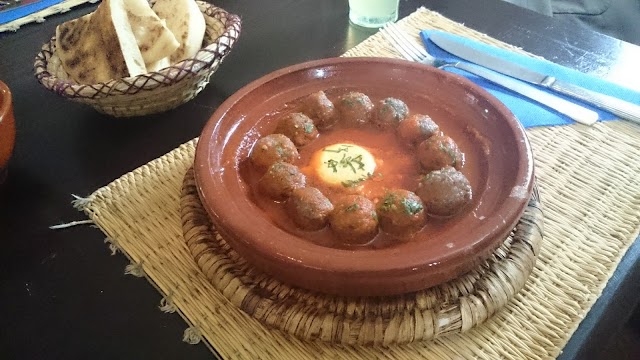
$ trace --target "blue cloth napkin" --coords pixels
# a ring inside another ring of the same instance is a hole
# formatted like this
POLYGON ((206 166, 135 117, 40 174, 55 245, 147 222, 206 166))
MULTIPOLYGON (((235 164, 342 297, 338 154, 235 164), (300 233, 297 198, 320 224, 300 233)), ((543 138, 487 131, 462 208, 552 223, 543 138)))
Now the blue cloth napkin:
MULTIPOLYGON (((431 30, 425 30, 420 33, 429 53, 440 59, 454 61, 465 61, 445 51, 437 46, 429 40, 429 34, 436 33, 471 47, 514 62, 538 72, 553 76, 558 79, 631 102, 640 105, 640 93, 593 76, 544 60, 538 59, 481 43, 470 39, 439 31, 431 30)), ((525 127, 560 125, 575 123, 570 118, 524 97, 465 71, 453 68, 446 68, 447 71, 457 73, 466 77, 487 90, 501 101, 509 108, 525 127)), ((600 120, 609 120, 618 119, 618 117, 610 113, 585 104, 578 101, 551 91, 545 90, 553 94, 584 106, 597 112, 600 120)))
POLYGON ((0 25, 7 23, 26 16, 62 2, 65 0, 36 0, 34 1, 24 1, 24 4, 16 7, 12 7, 2 11, 0 11, 0 25))

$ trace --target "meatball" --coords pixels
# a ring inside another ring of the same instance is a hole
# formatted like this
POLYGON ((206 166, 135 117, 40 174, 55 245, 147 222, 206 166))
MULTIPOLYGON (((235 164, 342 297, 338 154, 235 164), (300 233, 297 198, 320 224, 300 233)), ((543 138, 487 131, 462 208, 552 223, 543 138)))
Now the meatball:
POLYGON ((464 159, 464 155, 458 148, 457 144, 449 137, 444 135, 439 134, 433 136, 419 144, 417 152, 418 158, 421 164, 425 170, 430 171, 440 169, 449 166, 459 169, 462 167, 464 159))
POLYGON ((306 183, 306 176, 301 172, 297 166, 279 161, 269 167, 266 173, 259 179, 258 184, 261 191, 270 197, 275 200, 286 200, 291 194, 293 190, 305 187, 306 183))
POLYGON ((415 232, 421 229, 425 223, 426 215, 422 200, 415 193, 401 189, 394 189, 387 192, 378 204, 377 209, 381 229, 389 234, 398 235, 407 235, 415 232))
POLYGON ((277 161, 281 161, 290 163, 297 159, 299 155, 295 145, 287 136, 280 134, 271 134, 259 139, 254 146, 250 158, 253 164, 261 169, 266 169, 277 161))
POLYGON ((400 138, 411 145, 417 144, 429 138, 439 132, 439 127, 429 116, 420 114, 414 114, 402 121, 397 128, 397 132, 400 138))
POLYGON ((380 128, 393 128, 397 126, 408 116, 409 110, 406 104, 401 100, 394 98, 387 98, 380 101, 376 106, 374 115, 372 119, 380 128))
POLYGON ((336 105, 337 110, 340 118, 343 123, 350 126, 361 125, 369 122, 374 108, 373 104, 367 95, 357 92, 350 92, 340 97, 336 105))
POLYGON ((335 208, 329 217, 329 223, 331 228, 338 237, 345 242, 351 244, 364 244, 370 241, 376 236, 378 229, 378 218, 376 213, 374 204, 364 196, 358 195, 347 195, 340 199, 334 204, 335 208))
POLYGON ((287 136, 297 147, 301 147, 309 143, 318 137, 318 132, 312 120, 306 115, 302 113, 291 113, 280 119, 274 132, 287 136))
POLYGON ((336 123, 337 119, 335 115, 335 108, 333 103, 329 100, 323 90, 309 95, 302 100, 302 112, 308 115, 319 129, 325 129, 330 127, 336 123))
POLYGON ((472 195, 472 190, 469 182, 463 174, 452 167, 446 167, 446 168, 428 173, 420 182, 416 193, 421 198, 424 203, 427 213, 439 216, 450 216, 455 214, 461 210, 471 199, 472 195))
POLYGON ((328 198, 324 196, 322 192, 316 188, 312 187, 306 187, 293 190, 286 204, 286 208, 290 216, 296 225, 301 228, 307 230, 318 230, 323 228, 327 223, 329 214, 333 211, 334 207, 328 198))

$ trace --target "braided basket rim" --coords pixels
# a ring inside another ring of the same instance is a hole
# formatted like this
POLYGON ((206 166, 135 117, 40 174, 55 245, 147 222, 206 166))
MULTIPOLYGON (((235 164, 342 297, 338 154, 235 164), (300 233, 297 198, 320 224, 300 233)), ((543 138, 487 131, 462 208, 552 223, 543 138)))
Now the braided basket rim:
MULTIPOLYGON (((199 50, 193 58, 185 59, 166 68, 160 70, 139 75, 126 77, 93 84, 80 84, 68 79, 63 79, 49 72, 49 63, 55 52, 56 35, 52 36, 50 40, 42 46, 35 59, 34 66, 35 77, 44 87, 63 97, 75 100, 89 99, 93 100, 115 96, 134 94, 140 91, 150 91, 162 87, 168 87, 210 71, 215 71, 222 60, 230 52, 238 38, 241 30, 241 21, 240 17, 225 10, 203 1, 195 0, 204 16, 214 20, 223 26, 223 32, 210 43, 199 50), (162 81, 156 79, 161 77, 162 81)), ((207 22, 207 31, 212 29, 207 22)))

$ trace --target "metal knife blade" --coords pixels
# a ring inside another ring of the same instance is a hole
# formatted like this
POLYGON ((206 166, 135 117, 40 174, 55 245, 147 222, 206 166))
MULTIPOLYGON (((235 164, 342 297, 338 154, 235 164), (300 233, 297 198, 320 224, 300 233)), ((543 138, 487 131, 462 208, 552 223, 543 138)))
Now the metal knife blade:
POLYGON ((564 94, 608 111, 624 119, 640 123, 640 106, 611 96, 600 93, 572 84, 561 81, 553 77, 532 70, 520 65, 487 53, 466 46, 439 34, 434 33, 429 35, 429 39, 435 44, 446 51, 461 58, 497 72, 510 76, 514 78, 547 88, 556 92, 564 94))
POLYGON ((531 99, 559 112, 579 123, 587 125, 592 125, 598 121, 598 113, 587 108, 541 90, 528 84, 477 65, 457 62, 442 65, 443 68, 449 66, 464 70, 486 79, 531 99))

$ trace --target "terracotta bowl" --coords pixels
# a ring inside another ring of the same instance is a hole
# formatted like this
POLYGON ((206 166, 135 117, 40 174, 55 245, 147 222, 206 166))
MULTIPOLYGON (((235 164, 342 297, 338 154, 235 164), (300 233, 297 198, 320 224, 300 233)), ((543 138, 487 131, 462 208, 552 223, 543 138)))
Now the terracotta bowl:
POLYGON ((13 112, 12 95, 7 85, 0 80, 0 182, 2 182, 6 175, 6 169, 10 158, 12 154, 15 141, 15 125, 13 112))
POLYGON ((533 188, 533 162, 531 149, 524 130, 512 113, 497 99, 465 78, 423 65, 399 60, 376 58, 331 58, 295 65, 264 76, 241 89, 219 107, 204 128, 197 147, 194 166, 199 195, 217 230, 238 253, 257 268, 286 283, 315 291, 350 296, 382 296, 421 290, 457 277, 476 266, 490 255, 509 235, 523 212, 533 188), (251 198, 251 190, 240 170, 254 142, 274 130, 273 116, 265 116, 287 103, 313 92, 334 88, 349 88, 369 94, 392 96, 404 100, 412 111, 429 114, 476 164, 476 170, 467 175, 474 189, 474 198, 469 210, 448 222, 444 229, 428 236, 419 236, 396 245, 381 248, 361 247, 344 249, 318 245, 277 226, 251 198))

